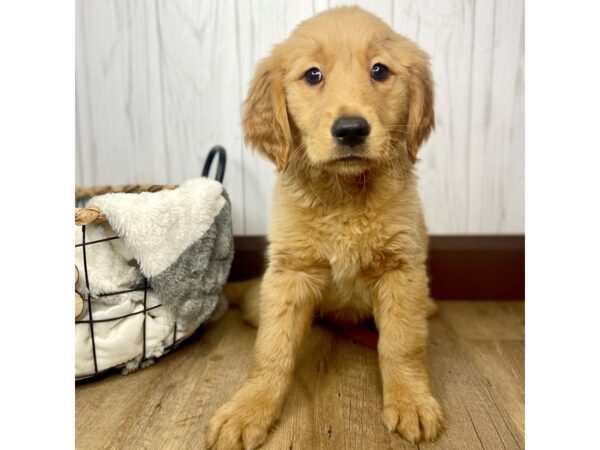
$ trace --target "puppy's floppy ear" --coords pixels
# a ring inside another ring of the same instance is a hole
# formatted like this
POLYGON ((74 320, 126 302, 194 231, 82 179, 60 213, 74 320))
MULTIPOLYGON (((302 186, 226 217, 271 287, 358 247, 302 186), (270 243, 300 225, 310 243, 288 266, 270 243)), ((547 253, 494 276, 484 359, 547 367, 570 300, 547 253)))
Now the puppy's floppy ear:
POLYGON ((244 104, 243 117, 242 121, 245 143, 255 149, 274 163, 279 171, 283 172, 287 167, 292 141, 285 100, 284 83, 285 71, 276 50, 272 55, 260 61, 250 86, 249 92, 244 104))
POLYGON ((434 101, 433 82, 427 54, 426 54, 415 46, 412 61, 408 68, 409 75, 408 78, 408 112, 406 142, 410 159, 414 164, 417 160, 417 153, 419 148, 427 139, 435 126, 434 101))

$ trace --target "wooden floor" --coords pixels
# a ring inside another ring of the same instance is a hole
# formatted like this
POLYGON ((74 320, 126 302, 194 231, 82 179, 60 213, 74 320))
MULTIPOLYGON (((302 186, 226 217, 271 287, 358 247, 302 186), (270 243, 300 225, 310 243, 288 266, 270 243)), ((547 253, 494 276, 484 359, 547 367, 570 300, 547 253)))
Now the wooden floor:
MULTIPOLYGON (((436 443, 416 446, 408 443, 395 434, 388 434, 381 421, 381 382, 378 374, 376 350, 355 343, 327 328, 315 326, 303 349, 294 381, 280 420, 263 448, 268 449, 467 449, 524 449, 524 303, 519 301, 446 301, 440 303, 440 314, 430 321, 429 357, 434 391, 446 410, 448 426, 436 443)), ((238 310, 231 310, 223 320, 207 329, 204 334, 152 366, 127 376, 117 375, 76 388, 76 444, 78 449, 203 449, 205 425, 215 409, 231 396, 243 381, 250 362, 255 330, 241 321, 238 310)))

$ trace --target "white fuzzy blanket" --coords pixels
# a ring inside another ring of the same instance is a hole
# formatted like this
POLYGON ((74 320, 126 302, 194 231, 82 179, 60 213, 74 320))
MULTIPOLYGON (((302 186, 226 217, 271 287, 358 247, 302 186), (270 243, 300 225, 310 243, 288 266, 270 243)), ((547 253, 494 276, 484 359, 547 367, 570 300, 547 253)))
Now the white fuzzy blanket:
MULTIPOLYGON (((189 180, 175 190, 136 194, 108 194, 90 199, 88 205, 96 205, 107 217, 109 223, 102 225, 91 224, 86 227, 86 243, 118 235, 120 239, 86 245, 87 277, 84 268, 83 247, 76 247, 76 264, 81 275, 75 287, 84 299, 90 299, 94 324, 94 338, 96 353, 96 369, 92 349, 88 304, 76 322, 76 378, 126 363, 125 370, 138 367, 143 351, 143 313, 116 320, 101 321, 143 310, 144 291, 140 289, 147 278, 150 288, 146 298, 147 308, 162 304, 147 314, 145 358, 161 356, 167 346, 191 334, 200 324, 220 317, 227 307, 221 291, 228 275, 233 255, 233 242, 229 199, 220 183, 206 178, 189 180)), ((81 244, 83 236, 81 227, 76 227, 75 242, 81 244)))

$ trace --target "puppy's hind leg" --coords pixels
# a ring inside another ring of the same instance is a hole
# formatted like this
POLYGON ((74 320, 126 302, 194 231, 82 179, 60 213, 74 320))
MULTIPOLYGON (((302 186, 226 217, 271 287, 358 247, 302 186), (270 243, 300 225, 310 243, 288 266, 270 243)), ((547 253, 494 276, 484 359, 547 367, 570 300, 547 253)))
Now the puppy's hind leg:
POLYGON ((260 291, 262 280, 262 276, 248 280, 239 282, 227 283, 224 287, 224 293, 230 304, 239 306, 244 320, 254 327, 258 327, 260 304, 260 291))
POLYGON ((439 307, 435 300, 434 300, 429 296, 425 297, 426 313, 427 318, 434 316, 438 313, 439 309, 439 307))

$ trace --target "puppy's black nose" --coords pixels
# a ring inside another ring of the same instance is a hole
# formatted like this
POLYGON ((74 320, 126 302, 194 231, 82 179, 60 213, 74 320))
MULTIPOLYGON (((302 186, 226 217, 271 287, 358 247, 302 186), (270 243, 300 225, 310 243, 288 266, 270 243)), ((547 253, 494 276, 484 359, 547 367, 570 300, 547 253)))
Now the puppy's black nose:
POLYGON ((370 132, 370 124, 362 117, 355 116, 353 117, 339 117, 334 123, 331 129, 332 134, 341 144, 350 146, 351 147, 358 145, 364 142, 370 132))

